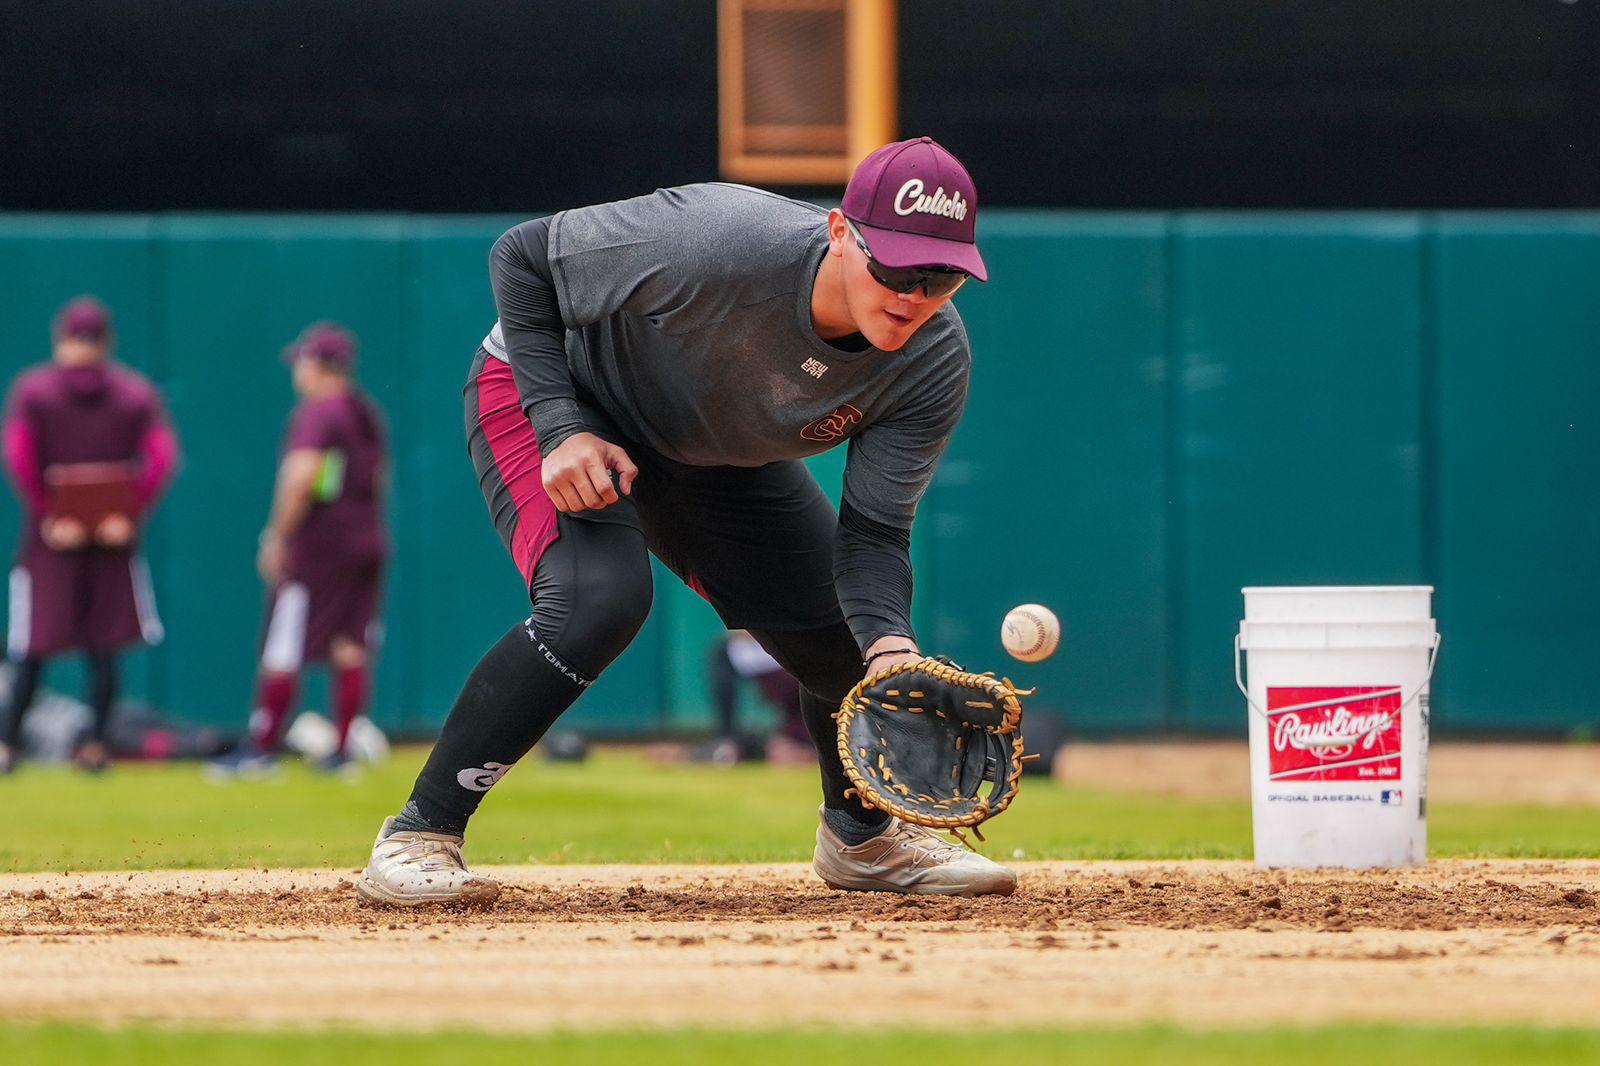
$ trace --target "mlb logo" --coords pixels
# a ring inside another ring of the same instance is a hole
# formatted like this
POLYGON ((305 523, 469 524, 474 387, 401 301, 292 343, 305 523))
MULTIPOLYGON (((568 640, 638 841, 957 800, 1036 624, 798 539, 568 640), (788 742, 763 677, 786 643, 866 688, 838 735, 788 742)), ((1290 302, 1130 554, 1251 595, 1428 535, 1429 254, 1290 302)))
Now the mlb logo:
POLYGON ((1380 791, 1380 804, 1386 806, 1398 806, 1402 804, 1403 798, 1402 790, 1396 789, 1386 789, 1380 791))

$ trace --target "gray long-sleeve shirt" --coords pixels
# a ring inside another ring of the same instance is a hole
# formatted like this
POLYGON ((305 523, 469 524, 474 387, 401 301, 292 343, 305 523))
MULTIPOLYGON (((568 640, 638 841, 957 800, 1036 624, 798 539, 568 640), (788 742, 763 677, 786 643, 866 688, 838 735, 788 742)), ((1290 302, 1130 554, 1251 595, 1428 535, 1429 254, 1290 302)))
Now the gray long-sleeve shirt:
MULTIPOLYGON (((843 498, 855 511, 877 522, 907 530, 965 404, 970 368, 969 343, 954 305, 947 304, 897 352, 839 350, 816 335, 810 317, 812 285, 827 245, 826 213, 818 207, 743 186, 712 183, 663 190, 635 199, 560 212, 549 222, 549 262, 566 328, 568 363, 574 379, 597 399, 622 432, 676 461, 694 465, 752 466, 815 454, 849 440, 843 498)), ((499 323, 484 343, 493 355, 508 357, 499 323)))
POLYGON ((827 246, 826 212, 818 207, 743 186, 713 183, 662 190, 636 199, 570 210, 511 231, 496 248, 493 274, 502 316, 484 342, 490 353, 511 363, 542 446, 550 450, 578 428, 572 381, 592 395, 623 434, 685 464, 752 466, 815 454, 848 441, 840 541, 836 562, 842 607, 863 647, 878 635, 909 632, 911 581, 906 532, 964 407, 971 364, 967 337, 954 307, 947 303, 899 351, 843 350, 817 337, 810 320, 812 286, 827 246))

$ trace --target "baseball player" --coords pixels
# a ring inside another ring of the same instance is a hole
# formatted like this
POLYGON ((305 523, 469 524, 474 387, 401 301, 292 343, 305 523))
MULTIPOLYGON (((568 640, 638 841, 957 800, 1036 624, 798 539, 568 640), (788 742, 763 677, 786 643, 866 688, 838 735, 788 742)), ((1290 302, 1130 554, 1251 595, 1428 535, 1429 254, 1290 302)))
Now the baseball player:
POLYGON ((212 777, 270 772, 280 743, 283 725, 295 702, 302 667, 308 663, 329 663, 338 746, 317 768, 335 773, 352 767, 346 747, 352 722, 364 712, 368 698, 381 584, 388 553, 383 514, 387 462, 387 435, 380 409, 351 379, 358 351, 355 335, 336 323, 320 322, 309 327, 283 351, 299 400, 288 421, 271 513, 259 544, 258 569, 271 594, 261 649, 256 701, 246 743, 234 754, 207 767, 212 777))
POLYGON ((975 240, 977 191, 956 157, 927 137, 885 145, 859 165, 837 210, 828 211, 756 189, 717 183, 687 186, 529 221, 502 235, 490 258, 499 319, 474 358, 465 392, 469 449, 492 517, 531 595, 532 614, 511 627, 471 672, 405 807, 383 824, 358 890, 371 901, 396 905, 493 900, 499 885, 467 869, 461 850, 467 822, 487 792, 630 643, 650 608, 652 552, 716 609, 728 628, 746 629, 803 686, 807 727, 820 753, 823 799, 814 866, 825 881, 839 888, 970 895, 1011 892, 1016 876, 1005 867, 857 802, 835 751, 833 712, 864 671, 921 659, 910 621, 909 533, 917 506, 965 406, 970 366, 968 339, 950 299, 969 277, 987 277, 975 240), (849 449, 838 513, 800 460, 844 443, 849 449))
POLYGON ((141 374, 110 359, 114 343, 111 314, 99 300, 84 295, 65 304, 54 321, 52 362, 24 370, 11 386, 0 431, 6 464, 23 508, 23 526, 10 582, 8 650, 13 669, 12 689, 0 730, 0 773, 13 769, 20 755, 21 722, 33 699, 43 666, 52 656, 81 648, 87 655, 92 726, 75 751, 74 762, 82 769, 97 771, 107 766, 106 729, 118 691, 118 652, 129 644, 157 644, 163 637, 146 562, 138 550, 139 531, 175 469, 179 448, 158 389, 141 374), (101 490, 122 498, 90 516, 68 513, 58 487, 73 474, 109 470, 101 490))
POLYGON ((812 761, 816 754, 806 729, 798 685, 750 634, 734 630, 713 645, 708 654, 708 671, 718 732, 712 740, 690 751, 691 759, 728 766, 748 757, 749 750, 736 727, 739 681, 748 680, 766 703, 778 712, 778 725, 765 742, 765 757, 774 762, 812 761))

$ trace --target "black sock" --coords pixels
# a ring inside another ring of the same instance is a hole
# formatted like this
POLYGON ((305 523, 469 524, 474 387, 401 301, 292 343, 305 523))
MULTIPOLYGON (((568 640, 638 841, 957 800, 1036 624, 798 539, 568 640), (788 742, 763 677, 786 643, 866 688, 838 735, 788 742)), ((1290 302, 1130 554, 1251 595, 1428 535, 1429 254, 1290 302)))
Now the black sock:
POLYGON ((394 829, 461 834, 489 788, 531 749, 565 710, 633 640, 649 611, 652 595, 651 567, 642 531, 628 525, 576 519, 562 515, 559 536, 541 555, 530 583, 532 617, 513 627, 489 650, 468 677, 405 807, 397 817, 394 829))
POLYGON ((42 659, 32 657, 14 661, 11 686, 6 716, 0 736, 0 740, 14 751, 20 750, 21 731, 23 719, 34 698, 42 666, 42 659))
POLYGON ((735 715, 738 695, 738 675, 729 656, 729 643, 725 640, 718 642, 712 649, 708 657, 708 674, 719 737, 733 737, 736 733, 735 715))
POLYGON ((490 787, 535 744, 588 685, 566 666, 533 637, 524 623, 513 626, 482 658, 465 682, 394 829, 461 834, 490 787))
POLYGON ((888 827, 889 816, 881 811, 865 806, 853 795, 845 795, 852 787, 837 751, 837 726, 832 716, 838 705, 827 701, 802 688, 800 704, 806 726, 818 750, 824 797, 823 820, 830 830, 848 845, 861 844, 881 834, 888 827))
POLYGON ((877 811, 871 813, 881 819, 874 823, 869 823, 859 820, 857 815, 847 809, 839 809, 824 807, 822 818, 827 827, 848 846, 859 845, 881 835, 888 828, 889 816, 877 811))
POLYGON ((881 834, 889 824, 889 815, 861 803, 856 797, 837 750, 837 726, 833 716, 846 692, 861 678, 862 668, 855 640, 847 625, 842 620, 828 627, 801 631, 751 630, 752 635, 800 684, 799 709, 807 731, 818 753, 824 804, 822 818, 827 827, 847 845, 861 844, 881 834))
POLYGON ((91 739, 104 743, 111 713, 117 694, 119 677, 116 652, 91 652, 88 657, 89 673, 89 691, 92 714, 91 739))

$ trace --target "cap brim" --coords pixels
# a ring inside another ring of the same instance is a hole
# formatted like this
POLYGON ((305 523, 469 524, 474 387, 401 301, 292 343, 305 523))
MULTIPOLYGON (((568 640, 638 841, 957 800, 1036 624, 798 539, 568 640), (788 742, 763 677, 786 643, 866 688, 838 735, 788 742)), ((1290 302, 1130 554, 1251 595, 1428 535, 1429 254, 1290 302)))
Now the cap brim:
POLYGON ((987 281, 987 268, 975 244, 875 227, 856 222, 856 226, 866 240, 873 258, 887 267, 899 268, 914 267, 960 269, 980 281, 987 281))

